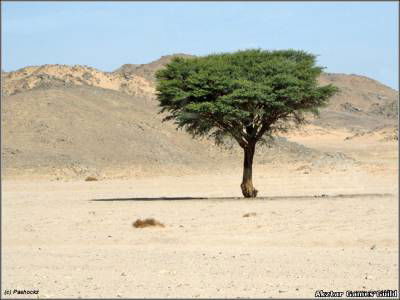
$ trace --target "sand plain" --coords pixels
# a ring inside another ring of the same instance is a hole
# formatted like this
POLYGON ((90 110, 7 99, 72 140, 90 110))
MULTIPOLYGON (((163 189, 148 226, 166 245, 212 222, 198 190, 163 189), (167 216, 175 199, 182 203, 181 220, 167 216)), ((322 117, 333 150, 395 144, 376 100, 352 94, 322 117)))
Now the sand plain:
POLYGON ((38 298, 169 298, 243 297, 247 298, 314 297, 316 290, 334 291, 398 289, 398 204, 396 176, 364 172, 297 173, 278 167, 258 174, 255 179, 256 185, 260 190, 260 198, 247 200, 240 198, 240 172, 233 170, 224 176, 220 174, 173 177, 143 178, 87 182, 75 180, 65 181, 3 180, 2 220, 3 264, 2 289, 20 289, 39 290, 38 298), (165 224, 164 228, 135 228, 131 225, 137 218, 154 218, 165 224), (255 212, 248 217, 242 215, 255 212))

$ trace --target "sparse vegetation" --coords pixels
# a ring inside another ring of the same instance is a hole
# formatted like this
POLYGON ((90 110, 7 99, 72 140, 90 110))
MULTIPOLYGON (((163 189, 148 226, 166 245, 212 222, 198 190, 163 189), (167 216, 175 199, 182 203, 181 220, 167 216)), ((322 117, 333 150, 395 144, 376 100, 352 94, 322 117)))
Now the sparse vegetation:
POLYGON ((136 228, 154 227, 165 227, 165 225, 156 220, 152 218, 146 218, 148 219, 140 220, 142 219, 138 219, 131 225, 136 228))
POLYGON ((247 213, 242 216, 243 217, 250 217, 258 215, 254 212, 250 212, 252 213, 247 213))
POLYGON ((89 176, 85 178, 85 181, 90 181, 88 182, 93 181, 98 181, 98 179, 97 178, 92 176, 89 176))

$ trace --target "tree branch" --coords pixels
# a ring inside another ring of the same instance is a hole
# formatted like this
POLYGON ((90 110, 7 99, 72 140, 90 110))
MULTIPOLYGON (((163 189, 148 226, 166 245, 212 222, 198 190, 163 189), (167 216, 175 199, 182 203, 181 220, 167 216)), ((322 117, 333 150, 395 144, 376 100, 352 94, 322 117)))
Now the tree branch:
POLYGON ((248 142, 247 141, 241 134, 237 135, 238 130, 236 127, 226 122, 221 122, 211 114, 207 114, 208 117, 213 120, 217 127, 224 131, 226 131, 230 133, 233 138, 237 141, 239 145, 243 148, 247 147, 248 142))

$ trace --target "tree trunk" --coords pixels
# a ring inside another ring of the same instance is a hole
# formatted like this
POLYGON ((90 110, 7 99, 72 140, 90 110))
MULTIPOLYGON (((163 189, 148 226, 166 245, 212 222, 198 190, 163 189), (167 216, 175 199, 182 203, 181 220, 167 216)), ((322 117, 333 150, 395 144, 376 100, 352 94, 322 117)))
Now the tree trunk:
POLYGON ((245 198, 255 198, 257 195, 258 191, 253 187, 252 178, 252 171, 253 159, 255 151, 255 144, 253 145, 249 145, 245 148, 244 149, 244 160, 243 179, 241 185, 242 193, 245 198))

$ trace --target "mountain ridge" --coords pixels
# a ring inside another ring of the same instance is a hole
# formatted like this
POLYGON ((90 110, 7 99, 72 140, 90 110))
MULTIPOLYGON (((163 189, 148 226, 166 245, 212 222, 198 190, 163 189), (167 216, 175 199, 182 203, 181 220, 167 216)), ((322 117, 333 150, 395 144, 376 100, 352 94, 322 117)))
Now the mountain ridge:
MULTIPOLYGON (((54 65, 48 64, 40 66, 29 66, 16 71, 2 74, 2 95, 10 95, 36 88, 48 88, 54 86, 86 85, 119 91, 134 96, 154 98, 155 90, 155 82, 154 75, 156 71, 163 67, 175 57, 181 56, 186 57, 194 57, 186 54, 176 54, 164 56, 147 64, 136 65, 132 64, 125 64, 112 72, 104 72, 92 67, 84 65, 54 65)), ((339 93, 332 98, 327 108, 322 110, 326 112, 353 113, 356 118, 361 114, 372 115, 383 115, 394 120, 398 113, 398 92, 370 78, 353 74, 347 75, 340 73, 322 73, 318 80, 320 84, 333 84, 340 88, 339 93)))

